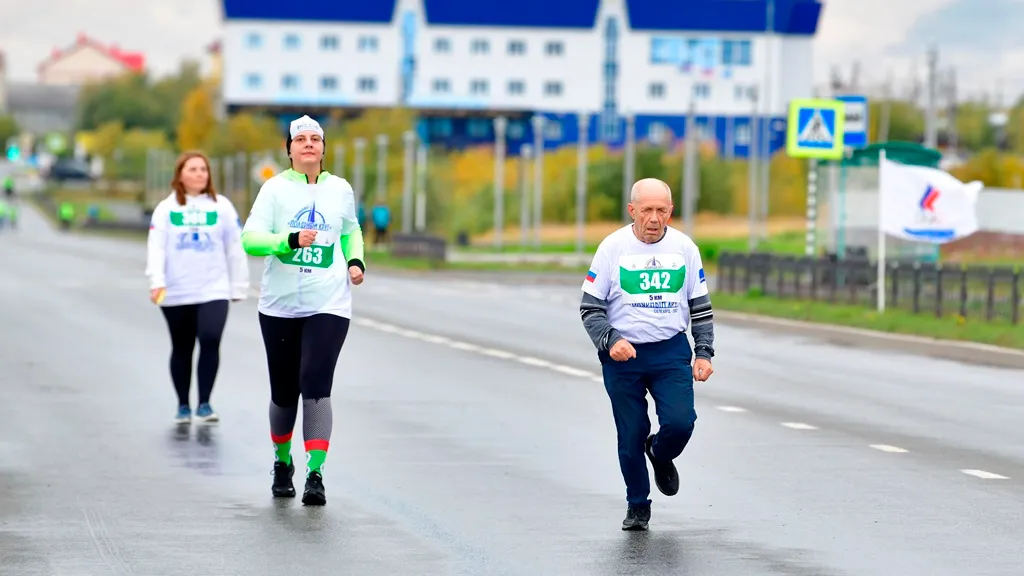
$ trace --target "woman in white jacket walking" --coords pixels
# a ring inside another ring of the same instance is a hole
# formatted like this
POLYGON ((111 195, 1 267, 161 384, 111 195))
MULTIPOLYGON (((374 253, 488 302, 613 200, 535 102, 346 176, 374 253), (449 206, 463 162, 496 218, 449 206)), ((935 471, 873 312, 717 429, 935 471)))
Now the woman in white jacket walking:
POLYGON ((219 346, 227 317, 229 301, 245 300, 249 287, 247 257, 241 246, 241 224, 236 210, 226 197, 218 195, 212 186, 208 158, 200 152, 185 152, 177 160, 171 185, 173 192, 155 207, 149 230, 146 273, 149 279, 151 301, 160 306, 168 327, 171 341, 170 373, 179 400, 175 422, 188 423, 192 418, 190 397, 193 352, 198 339, 200 350, 197 368, 198 404, 195 416, 200 421, 211 422, 220 419, 209 403, 219 366, 219 346))

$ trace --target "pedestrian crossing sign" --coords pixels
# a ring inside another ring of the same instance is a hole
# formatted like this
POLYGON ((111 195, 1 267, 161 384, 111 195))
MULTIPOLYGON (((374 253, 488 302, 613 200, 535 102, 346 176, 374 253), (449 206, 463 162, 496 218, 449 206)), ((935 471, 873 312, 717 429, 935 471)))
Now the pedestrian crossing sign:
POLYGON ((796 99, 791 101, 787 126, 787 153, 792 157, 802 158, 835 159, 842 158, 844 151, 844 118, 845 105, 842 101, 821 99, 796 99))

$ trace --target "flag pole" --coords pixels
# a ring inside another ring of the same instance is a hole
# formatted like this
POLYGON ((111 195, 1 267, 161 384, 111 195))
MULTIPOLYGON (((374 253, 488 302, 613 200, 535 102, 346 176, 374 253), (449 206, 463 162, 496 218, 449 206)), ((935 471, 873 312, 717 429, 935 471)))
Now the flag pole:
POLYGON ((879 174, 878 197, 878 244, 877 267, 877 311, 884 314, 886 303, 886 236, 883 223, 885 206, 883 195, 884 186, 882 175, 884 172, 883 165, 886 160, 886 153, 883 147, 879 152, 879 174))

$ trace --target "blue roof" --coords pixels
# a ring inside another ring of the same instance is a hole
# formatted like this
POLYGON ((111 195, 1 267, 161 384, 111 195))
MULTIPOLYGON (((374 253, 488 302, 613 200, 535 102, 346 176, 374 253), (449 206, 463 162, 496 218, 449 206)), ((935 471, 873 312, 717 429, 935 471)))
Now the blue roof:
POLYGON ((600 0, 516 0, 512 2, 505 0, 424 0, 427 23, 435 25, 462 25, 555 28, 575 28, 592 29, 595 23, 600 0))
MULTIPOLYGON (((633 30, 678 30, 740 32, 757 32, 766 30, 767 11, 766 0, 684 0, 671 3, 665 0, 627 0, 627 11, 629 19, 629 27, 633 30)), ((816 31, 822 5, 818 0, 775 0, 774 31, 782 34, 813 35, 816 31)))
POLYGON ((225 19, 281 20, 294 21, 339 22, 357 22, 387 24, 392 22, 397 0, 330 0, 323 2, 304 2, 292 3, 285 0, 222 0, 225 19))
MULTIPOLYGON (((595 25, 600 0, 423 0, 426 19, 429 24, 448 26, 476 26, 589 29, 595 25)), ((626 0, 629 28, 633 30, 656 31, 758 32, 766 30, 766 0, 626 0)), ((294 4, 281 0, 223 0, 225 19, 236 19, 339 22, 390 23, 395 16, 397 0, 338 0, 294 4)), ((784 34, 812 35, 816 32, 822 8, 821 0, 775 0, 774 31, 784 34)))

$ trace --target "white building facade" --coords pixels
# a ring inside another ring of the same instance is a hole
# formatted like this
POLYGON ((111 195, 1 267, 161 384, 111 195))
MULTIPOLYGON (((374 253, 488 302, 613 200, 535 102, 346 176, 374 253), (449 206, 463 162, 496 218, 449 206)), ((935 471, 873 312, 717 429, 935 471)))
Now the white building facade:
POLYGON ((334 5, 295 5, 267 0, 224 0, 225 16, 223 95, 229 109, 256 107, 321 116, 336 108, 358 109, 403 106, 421 110, 420 137, 427 141, 459 146, 493 141, 493 116, 509 117, 508 146, 514 154, 522 143, 533 143, 532 115, 544 116, 544 145, 550 149, 578 140, 580 112, 589 115, 588 140, 617 146, 623 143, 627 118, 634 119, 637 138, 665 143, 685 136, 686 117, 692 105, 701 137, 716 141, 723 156, 745 157, 750 153, 752 117, 758 118, 761 138, 769 128, 772 152, 784 147, 786 110, 790 99, 812 96, 812 42, 823 5, 817 0, 525 0, 514 3, 494 3, 471 0, 365 0, 360 3, 339 2, 334 5))

